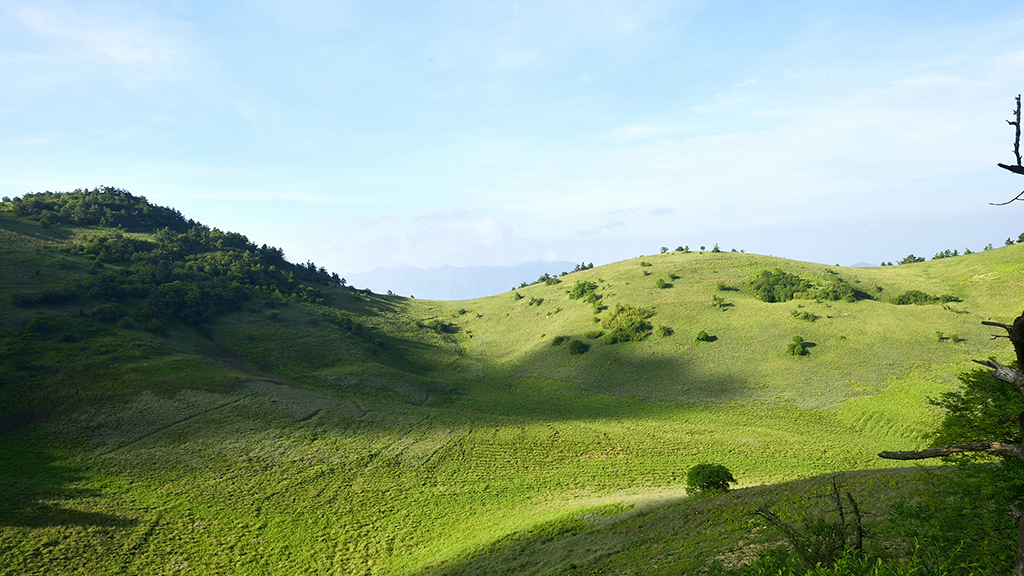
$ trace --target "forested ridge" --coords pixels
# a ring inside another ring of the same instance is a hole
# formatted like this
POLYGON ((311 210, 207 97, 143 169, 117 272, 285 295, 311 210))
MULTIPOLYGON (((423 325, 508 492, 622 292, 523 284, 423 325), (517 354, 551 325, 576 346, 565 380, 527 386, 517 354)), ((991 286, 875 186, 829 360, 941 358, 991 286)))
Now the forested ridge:
POLYGON ((14 294, 16 305, 77 303, 95 305, 103 317, 115 320, 129 315, 159 331, 163 322, 175 318, 194 326, 209 322, 214 316, 237 309, 240 304, 252 298, 256 291, 274 297, 316 302, 324 300, 323 286, 345 284, 340 276, 310 262, 303 265, 288 262, 280 248, 256 245, 242 234, 222 231, 184 218, 178 211, 153 205, 144 198, 119 189, 107 187, 63 193, 43 192, 5 200, 12 214, 48 225, 96 226, 104 228, 93 235, 68 241, 62 249, 67 254, 84 257, 90 264, 91 277, 84 281, 40 292, 14 294))

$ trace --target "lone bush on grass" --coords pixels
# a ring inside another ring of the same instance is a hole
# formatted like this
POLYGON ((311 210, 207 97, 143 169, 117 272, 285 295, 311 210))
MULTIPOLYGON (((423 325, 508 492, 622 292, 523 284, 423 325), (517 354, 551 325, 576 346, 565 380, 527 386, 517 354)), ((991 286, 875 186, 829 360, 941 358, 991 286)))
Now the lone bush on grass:
POLYGON ((695 342, 710 342, 714 341, 715 337, 711 335, 705 330, 700 330, 702 331, 698 332, 695 338, 695 342))
POLYGON ((796 319, 809 322, 813 322, 820 318, 819 316, 807 311, 794 310, 790 313, 796 319))
POLYGON ((727 467, 721 464, 704 463, 693 466, 687 471, 686 484, 688 491, 703 494, 725 492, 729 491, 729 485, 737 482, 727 467))
POLYGON ((597 292, 598 285, 591 281, 577 281, 573 287, 568 293, 568 298, 574 300, 579 299, 593 306, 595 313, 599 312, 605 308, 600 302, 603 296, 597 292))
POLYGON ((788 354, 794 356, 804 356, 810 354, 806 346, 807 344, 801 336, 794 336, 788 346, 787 351, 788 354))
POLYGON ((602 322, 602 327, 608 331, 608 343, 613 344, 618 342, 635 341, 640 341, 649 336, 653 326, 646 320, 655 314, 653 309, 642 307, 638 308, 630 306, 617 305, 613 314, 602 322))
POLYGON ((568 349, 570 354, 575 355, 580 355, 586 353, 590 349, 590 345, 578 340, 571 340, 568 345, 568 349))

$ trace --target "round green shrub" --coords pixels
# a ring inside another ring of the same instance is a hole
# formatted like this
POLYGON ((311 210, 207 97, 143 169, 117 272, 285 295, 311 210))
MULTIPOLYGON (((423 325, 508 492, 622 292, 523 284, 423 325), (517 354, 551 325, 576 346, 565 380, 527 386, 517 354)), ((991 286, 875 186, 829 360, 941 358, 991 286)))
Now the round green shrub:
POLYGON ((702 493, 715 492, 727 492, 730 484, 738 483, 726 466, 720 464, 702 463, 692 467, 687 471, 686 482, 687 490, 690 492, 702 493))

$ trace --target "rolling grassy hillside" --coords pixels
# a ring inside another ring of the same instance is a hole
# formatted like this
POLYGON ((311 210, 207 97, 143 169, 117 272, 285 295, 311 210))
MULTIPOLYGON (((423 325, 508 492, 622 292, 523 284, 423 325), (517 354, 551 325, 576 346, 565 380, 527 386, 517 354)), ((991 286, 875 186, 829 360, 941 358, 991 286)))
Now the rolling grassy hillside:
MULTIPOLYGON (((90 226, 45 227, 0 211, 0 326, 2 330, 0 472, 0 573, 139 574, 362 574, 469 573, 484 566, 508 566, 510 573, 601 569, 630 574, 629 566, 663 566, 644 573, 680 573, 726 552, 706 543, 669 550, 673 539, 687 539, 695 505, 680 501, 686 467, 705 461, 725 463, 745 488, 839 471, 891 467, 874 456, 883 449, 920 447, 937 416, 925 400, 951 387, 972 359, 1008 354, 979 321, 1012 319, 1024 305, 1024 246, 1014 246, 955 258, 895 267, 845 269, 740 253, 673 253, 644 257, 567 275, 559 282, 462 302, 425 301, 324 286, 320 302, 255 290, 253 297, 200 323, 169 320, 155 329, 129 314, 115 323, 100 320, 100 300, 15 305, 16 295, 51 291, 129 266, 127 262, 101 265, 64 247, 110 231, 90 226), (776 267, 820 284, 839 277, 877 300, 761 302, 745 289, 755 273, 776 267), (606 321, 619 306, 651 309, 652 334, 641 341, 608 343, 606 321), (909 289, 960 298, 946 305, 896 306, 888 300, 909 289), (567 294, 578 280, 595 283, 605 311, 567 294), (641 516, 649 533, 663 535, 657 546, 629 537, 641 516), (786 345, 796 335, 813 344, 805 358, 786 355, 786 345), (569 353, 572 340, 590 346, 583 354, 569 353), (715 337, 710 343, 693 341, 701 329, 715 337), (797 319, 793 312, 816 315, 814 322, 797 319)), ((719 545, 741 547, 736 525, 725 523, 719 545)), ((119 305, 130 311, 143 304, 129 297, 119 305)), ((892 487, 890 479, 867 484, 892 487)))

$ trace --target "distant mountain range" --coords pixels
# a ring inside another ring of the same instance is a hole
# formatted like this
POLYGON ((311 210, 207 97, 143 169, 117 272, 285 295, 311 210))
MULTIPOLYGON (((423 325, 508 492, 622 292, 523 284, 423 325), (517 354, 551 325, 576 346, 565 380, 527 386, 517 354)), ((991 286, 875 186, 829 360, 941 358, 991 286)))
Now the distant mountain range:
POLYGON ((435 300, 458 300, 478 298, 509 291, 524 282, 532 283, 544 274, 557 275, 564 271, 571 272, 577 264, 563 261, 533 261, 514 266, 482 266, 460 267, 448 265, 432 268, 422 268, 405 265, 391 268, 379 267, 363 273, 345 275, 349 285, 361 288, 368 288, 378 293, 385 293, 389 290, 397 294, 435 300))

